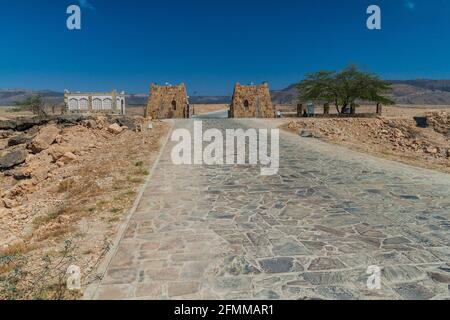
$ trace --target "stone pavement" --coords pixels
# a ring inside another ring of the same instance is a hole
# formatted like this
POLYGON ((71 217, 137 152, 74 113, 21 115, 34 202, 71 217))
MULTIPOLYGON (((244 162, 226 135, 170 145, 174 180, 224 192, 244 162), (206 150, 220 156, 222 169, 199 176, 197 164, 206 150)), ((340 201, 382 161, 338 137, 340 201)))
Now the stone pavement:
MULTIPOLYGON (((448 299, 450 279, 450 175, 407 166, 361 154, 336 146, 282 132, 280 148, 281 161, 279 174, 271 177, 261 177, 259 167, 245 166, 174 166, 170 158, 173 142, 168 144, 135 214, 131 218, 130 223, 104 278, 94 294, 94 299, 448 299), (382 289, 372 291, 367 288, 367 268, 372 265, 382 267, 382 289)), ((271 121, 210 119, 204 121, 204 127, 227 129, 274 125, 271 121)), ((193 120, 176 120, 175 128, 192 128, 193 120)))

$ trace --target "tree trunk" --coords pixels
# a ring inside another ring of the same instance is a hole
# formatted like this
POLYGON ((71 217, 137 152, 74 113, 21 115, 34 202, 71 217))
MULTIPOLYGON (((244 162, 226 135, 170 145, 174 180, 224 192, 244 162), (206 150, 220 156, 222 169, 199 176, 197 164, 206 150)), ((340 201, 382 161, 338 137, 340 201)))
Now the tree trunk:
POLYGON ((339 107, 339 106, 338 102, 335 102, 335 106, 338 114, 341 114, 339 107))

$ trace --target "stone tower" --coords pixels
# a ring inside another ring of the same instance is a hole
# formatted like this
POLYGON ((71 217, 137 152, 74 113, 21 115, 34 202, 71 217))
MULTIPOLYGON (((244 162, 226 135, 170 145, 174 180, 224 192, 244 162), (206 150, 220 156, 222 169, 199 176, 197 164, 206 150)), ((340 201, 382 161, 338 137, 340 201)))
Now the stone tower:
POLYGON ((189 118, 190 111, 187 93, 185 85, 181 84, 177 86, 172 86, 170 85, 162 86, 151 84, 150 94, 147 107, 147 115, 148 115, 155 119, 187 118, 189 118))
POLYGON ((275 118, 275 110, 272 102, 268 83, 266 82, 261 85, 252 85, 244 86, 237 83, 235 86, 230 109, 230 118, 275 118))

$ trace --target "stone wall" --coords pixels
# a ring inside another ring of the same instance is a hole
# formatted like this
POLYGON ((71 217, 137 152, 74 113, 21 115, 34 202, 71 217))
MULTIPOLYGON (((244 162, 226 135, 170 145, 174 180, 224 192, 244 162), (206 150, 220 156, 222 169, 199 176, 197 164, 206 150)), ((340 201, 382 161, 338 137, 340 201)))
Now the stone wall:
POLYGON ((275 118, 275 109, 272 103, 268 82, 261 85, 254 85, 244 86, 237 83, 234 90, 231 107, 230 108, 230 118, 275 118))
POLYGON ((189 105, 186 88, 184 84, 181 84, 177 86, 159 86, 152 83, 151 88, 150 95, 147 107, 147 115, 148 115, 155 119, 187 118, 189 114, 189 105))

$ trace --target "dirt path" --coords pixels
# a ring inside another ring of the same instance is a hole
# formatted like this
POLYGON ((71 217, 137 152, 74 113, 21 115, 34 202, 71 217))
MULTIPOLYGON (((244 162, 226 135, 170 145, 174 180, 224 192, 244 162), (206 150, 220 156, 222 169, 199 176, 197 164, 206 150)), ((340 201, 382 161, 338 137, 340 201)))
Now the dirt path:
MULTIPOLYGON (((310 298, 333 299, 434 299, 449 298, 450 262, 450 175, 413 167, 369 156, 314 140, 303 139, 293 134, 282 132, 280 151, 281 164, 279 174, 269 177, 259 176, 259 168, 248 166, 174 166, 171 160, 172 142, 166 146, 152 178, 102 281, 87 298, 102 299, 299 299, 310 298), (382 289, 372 291, 367 288, 367 270, 372 264, 382 268, 382 289)), ((204 127, 221 129, 275 126, 272 122, 241 120, 208 120, 203 121, 204 127)), ((175 127, 192 130, 193 120, 175 120, 175 127)))

